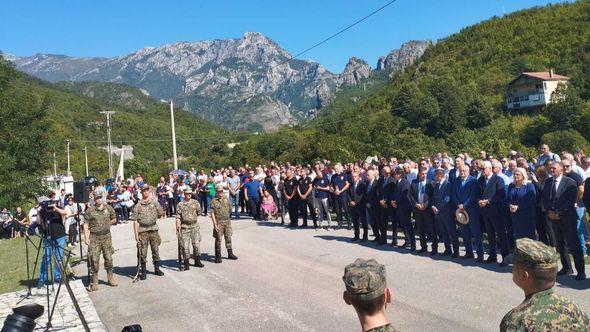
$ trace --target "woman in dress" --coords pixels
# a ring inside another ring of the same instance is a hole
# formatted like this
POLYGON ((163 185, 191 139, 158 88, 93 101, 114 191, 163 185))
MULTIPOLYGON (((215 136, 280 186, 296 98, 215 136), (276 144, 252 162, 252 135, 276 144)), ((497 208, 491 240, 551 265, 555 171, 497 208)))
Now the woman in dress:
POLYGON ((517 168, 513 171, 514 183, 509 185, 507 199, 508 197, 509 210, 511 215, 513 226, 513 232, 514 240, 521 238, 530 238, 536 240, 535 230, 536 228, 536 190, 533 184, 528 182, 527 173, 523 168, 517 168))

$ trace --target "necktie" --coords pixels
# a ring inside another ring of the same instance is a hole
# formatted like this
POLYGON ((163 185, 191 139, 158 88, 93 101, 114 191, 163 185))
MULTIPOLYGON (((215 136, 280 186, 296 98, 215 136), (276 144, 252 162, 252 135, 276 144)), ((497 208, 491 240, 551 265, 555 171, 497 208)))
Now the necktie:
POLYGON ((557 179, 554 178, 551 193, 551 199, 553 206, 555 206, 555 202, 557 189, 557 179))

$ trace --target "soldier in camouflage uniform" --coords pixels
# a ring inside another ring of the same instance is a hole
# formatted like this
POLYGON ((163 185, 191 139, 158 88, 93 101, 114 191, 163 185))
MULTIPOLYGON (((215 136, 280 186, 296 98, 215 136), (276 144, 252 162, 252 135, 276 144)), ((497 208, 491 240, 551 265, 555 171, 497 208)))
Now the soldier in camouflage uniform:
POLYGON ((88 288, 89 291, 98 291, 98 278, 100 255, 102 253, 104 260, 104 266, 107 273, 108 284, 114 287, 118 285, 113 276, 112 267, 113 269, 112 255, 114 251, 113 249, 110 229, 111 225, 116 224, 116 215, 114 209, 103 201, 102 195, 102 191, 94 191, 93 196, 95 204, 88 207, 84 213, 84 217, 85 221, 83 227, 85 242, 88 247, 88 256, 91 273, 91 277, 90 284, 88 288))
POLYGON ((211 218, 214 226, 213 235, 215 239, 215 263, 222 263, 221 254, 221 238, 224 237, 225 241, 225 245, 228 252, 228 259, 236 260, 239 258, 233 254, 231 239, 232 233, 232 228, 230 222, 231 205, 226 195, 223 191, 223 186, 219 184, 216 187, 216 196, 211 203, 211 218))
POLYGON ((184 269, 189 271, 190 267, 189 261, 190 253, 190 246, 192 243, 194 258, 194 265, 197 267, 204 267, 200 260, 200 240, 201 242, 200 228, 198 224, 198 217, 201 213, 201 207, 198 201, 191 198, 192 190, 189 188, 184 190, 184 200, 177 205, 176 226, 176 233, 180 240, 180 245, 183 256, 184 269))
POLYGON ((154 266, 154 274, 161 276, 165 275, 159 268, 160 259, 159 254, 159 247, 161 240, 158 230, 157 219, 164 216, 164 212, 160 205, 156 200, 150 199, 149 186, 145 184, 141 189, 142 199, 134 207, 132 218, 134 225, 135 240, 139 242, 140 252, 140 280, 146 280, 146 261, 148 244, 151 249, 154 266))
POLYGON ((391 301, 391 291, 386 285, 386 275, 385 266, 380 264, 374 259, 367 260, 358 258, 353 262, 345 267, 344 275, 342 278, 346 287, 343 296, 345 303, 354 307, 361 323, 362 330, 368 332, 387 332, 396 331, 391 325, 386 315, 386 307, 391 301))
POLYGON ((500 331, 590 331, 590 321, 588 316, 574 303, 568 299, 553 293, 553 287, 555 283, 557 271, 557 254, 555 250, 541 242, 525 238, 516 240, 513 258, 513 282, 525 292, 525 300, 518 306, 507 313, 502 320, 500 327, 500 331))

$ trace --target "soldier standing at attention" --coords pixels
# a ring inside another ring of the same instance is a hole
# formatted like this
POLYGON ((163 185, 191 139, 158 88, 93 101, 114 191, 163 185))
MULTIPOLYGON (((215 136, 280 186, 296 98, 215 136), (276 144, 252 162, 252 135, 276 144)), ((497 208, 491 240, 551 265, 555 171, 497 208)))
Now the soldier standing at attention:
POLYGON ((200 260, 200 243, 201 237, 200 232, 200 228, 198 224, 198 217, 201 212, 201 207, 197 200, 192 199, 192 190, 188 188, 183 191, 184 196, 184 200, 177 205, 176 228, 176 235, 180 237, 180 242, 181 250, 183 255, 184 269, 189 270, 190 245, 192 244, 194 257, 194 263, 195 267, 204 267, 200 260))
POLYGON ((105 271, 107 271, 108 284, 114 287, 118 285, 113 276, 112 267, 113 269, 112 255, 114 251, 113 249, 110 229, 111 225, 116 224, 116 215, 114 209, 103 201, 102 197, 103 191, 95 191, 93 194, 95 204, 88 207, 83 215, 85 220, 83 227, 85 242, 88 247, 88 259, 90 260, 91 274, 91 279, 88 291, 98 291, 98 274, 99 270, 100 254, 103 254, 105 271))
POLYGON ((164 274, 159 267, 160 258, 159 255, 159 247, 161 240, 158 231, 157 219, 164 216, 164 212, 160 205, 156 200, 150 199, 150 188, 147 184, 141 187, 142 199, 138 202, 134 208, 132 219, 134 222, 134 230, 135 240, 139 242, 140 250, 140 261, 141 265, 140 276, 140 280, 146 280, 146 259, 148 244, 151 248, 152 258, 154 265, 154 275, 163 276, 164 274))
POLYGON ((515 248, 513 256, 513 269, 512 273, 514 283, 524 291, 525 299, 521 304, 507 313, 502 320, 500 327, 500 331, 590 331, 590 319, 577 305, 568 299, 553 293, 553 287, 556 281, 557 269, 557 254, 555 250, 541 242, 526 238, 516 239, 515 248))
POLYGON ((228 259, 236 260, 239 258, 233 254, 231 241, 232 231, 230 220, 230 212, 231 206, 226 195, 222 192, 223 186, 219 184, 216 187, 216 196, 211 203, 211 218, 214 226, 213 235, 215 239, 215 263, 222 263, 221 254, 221 237, 223 236, 225 240, 225 245, 228 252, 228 259))
POLYGON ((345 303, 354 307, 357 313, 363 332, 392 332, 396 331, 390 324, 386 314, 387 305, 391 302, 391 291, 386 285, 386 275, 385 266, 380 264, 374 259, 367 260, 358 258, 353 262, 345 267, 344 275, 342 278, 346 287, 343 296, 345 303))

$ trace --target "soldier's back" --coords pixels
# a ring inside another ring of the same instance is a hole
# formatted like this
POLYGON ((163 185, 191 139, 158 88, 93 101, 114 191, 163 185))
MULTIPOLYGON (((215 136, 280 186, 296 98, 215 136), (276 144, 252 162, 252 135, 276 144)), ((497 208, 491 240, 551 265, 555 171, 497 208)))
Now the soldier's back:
POLYGON ((554 294, 552 289, 548 289, 534 294, 529 297, 525 301, 505 315, 500 326, 500 331, 590 331, 590 320, 586 314, 572 301, 562 296, 554 294))

